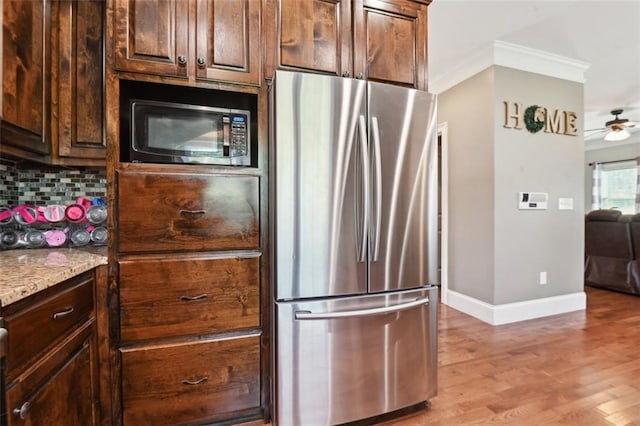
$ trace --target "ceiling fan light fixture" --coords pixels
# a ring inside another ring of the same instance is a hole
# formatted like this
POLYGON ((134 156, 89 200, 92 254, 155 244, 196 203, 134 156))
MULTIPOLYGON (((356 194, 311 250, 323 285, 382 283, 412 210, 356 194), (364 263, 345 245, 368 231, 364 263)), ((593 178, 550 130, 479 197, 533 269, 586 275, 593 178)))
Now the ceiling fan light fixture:
POLYGON ((607 141, 621 141, 626 139, 630 137, 631 136, 630 132, 625 129, 614 129, 608 133, 607 134, 604 138, 607 141))

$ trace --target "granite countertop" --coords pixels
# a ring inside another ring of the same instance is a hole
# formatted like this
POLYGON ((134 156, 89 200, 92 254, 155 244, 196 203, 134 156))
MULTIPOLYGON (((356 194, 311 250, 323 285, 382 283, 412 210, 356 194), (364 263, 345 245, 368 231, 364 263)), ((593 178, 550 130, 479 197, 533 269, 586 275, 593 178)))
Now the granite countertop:
POLYGON ((107 264, 106 247, 87 250, 75 248, 6 250, 0 252, 0 306, 4 306, 22 299, 98 266, 107 264))

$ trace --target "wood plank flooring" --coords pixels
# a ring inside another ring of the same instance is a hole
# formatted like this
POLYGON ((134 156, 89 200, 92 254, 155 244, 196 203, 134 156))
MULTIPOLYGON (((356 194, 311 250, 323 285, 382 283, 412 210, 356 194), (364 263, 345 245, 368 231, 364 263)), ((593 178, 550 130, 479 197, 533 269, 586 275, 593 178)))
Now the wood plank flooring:
POLYGON ((439 314, 439 351, 438 396, 432 399, 428 408, 383 424, 388 426, 451 425, 575 425, 579 426, 616 425, 640 425, 640 297, 586 287, 588 310, 500 326, 492 326, 441 304, 439 314))

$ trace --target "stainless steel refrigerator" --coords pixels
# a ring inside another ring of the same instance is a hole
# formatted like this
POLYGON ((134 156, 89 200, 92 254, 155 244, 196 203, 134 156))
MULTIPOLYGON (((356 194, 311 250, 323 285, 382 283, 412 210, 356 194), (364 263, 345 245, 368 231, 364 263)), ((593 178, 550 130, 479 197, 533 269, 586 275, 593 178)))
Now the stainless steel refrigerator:
POLYGON ((274 403, 276 424, 308 426, 338 424, 371 417, 424 402, 436 394, 437 336, 437 266, 438 260, 436 98, 426 92, 362 80, 277 70, 271 94, 271 164, 274 307, 274 403))

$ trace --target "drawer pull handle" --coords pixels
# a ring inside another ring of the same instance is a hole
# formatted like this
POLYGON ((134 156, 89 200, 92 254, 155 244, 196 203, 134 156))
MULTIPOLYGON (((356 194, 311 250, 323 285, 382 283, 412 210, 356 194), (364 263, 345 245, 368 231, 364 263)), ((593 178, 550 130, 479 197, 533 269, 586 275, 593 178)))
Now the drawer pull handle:
POLYGON ((74 308, 72 307, 68 307, 63 310, 64 311, 58 312, 53 314, 53 319, 56 320, 64 317, 74 312, 74 308))
POLYGON ((184 295, 179 298, 183 301, 191 301, 202 300, 208 298, 208 294, 202 294, 195 296, 191 296, 184 295))
POLYGON ((179 210, 179 214, 183 216, 201 216, 205 214, 206 214, 206 210, 181 210, 183 209, 179 210))
POLYGON ((31 402, 25 402, 18 408, 14 408, 12 412, 15 417, 19 417, 21 419, 26 419, 29 414, 31 404, 29 403, 31 402))
POLYGON ((188 385, 197 385, 203 383, 208 380, 208 377, 206 376, 194 381, 191 381, 186 379, 182 381, 183 384, 188 385))

